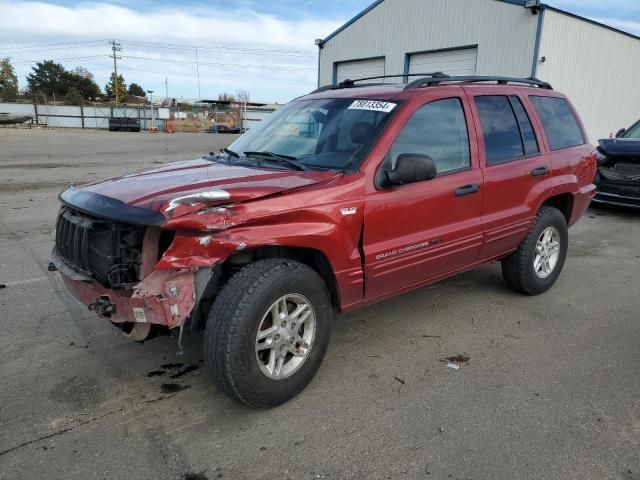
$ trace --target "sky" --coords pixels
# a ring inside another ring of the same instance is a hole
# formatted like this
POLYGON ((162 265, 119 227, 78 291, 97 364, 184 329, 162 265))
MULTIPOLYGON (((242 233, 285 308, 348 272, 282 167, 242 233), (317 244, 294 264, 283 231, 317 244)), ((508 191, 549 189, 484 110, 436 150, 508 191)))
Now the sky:
MULTIPOLYGON (((85 1, 63 0, 36 1, 0 0, 0 57, 11 57, 23 89, 26 85, 25 77, 37 60, 53 59, 70 69, 79 66, 89 69, 102 89, 113 69, 110 40, 115 38, 120 44, 118 71, 123 74, 127 84, 136 82, 157 95, 188 99, 212 99, 224 92, 248 91, 253 101, 284 103, 313 89, 317 81, 317 49, 313 40, 325 37, 370 4, 374 0, 210 0, 206 2, 191 0, 121 0, 85 1)), ((544 3, 599 21, 640 36, 640 0, 549 0, 544 3)))

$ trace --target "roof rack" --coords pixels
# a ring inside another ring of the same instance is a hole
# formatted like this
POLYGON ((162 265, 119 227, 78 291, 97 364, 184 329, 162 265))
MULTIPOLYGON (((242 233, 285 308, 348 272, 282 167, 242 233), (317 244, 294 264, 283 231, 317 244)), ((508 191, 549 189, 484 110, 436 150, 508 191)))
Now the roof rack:
POLYGON ((430 77, 417 79, 407 84, 403 90, 407 90, 424 86, 437 85, 443 82, 496 82, 499 84, 518 83, 533 86, 544 89, 553 90, 552 86, 548 83, 533 77, 525 78, 506 77, 496 76, 449 76, 445 75, 444 77, 430 77))
POLYGON ((362 85, 356 85, 356 82, 359 82, 371 80, 393 78, 420 77, 438 78, 442 79, 450 77, 442 72, 434 72, 430 73, 400 74, 365 77, 357 79, 347 79, 336 84, 327 85, 319 88, 311 92, 311 94, 315 93, 319 93, 324 91, 348 88, 365 87, 373 86, 388 85, 384 83, 369 83, 362 85))

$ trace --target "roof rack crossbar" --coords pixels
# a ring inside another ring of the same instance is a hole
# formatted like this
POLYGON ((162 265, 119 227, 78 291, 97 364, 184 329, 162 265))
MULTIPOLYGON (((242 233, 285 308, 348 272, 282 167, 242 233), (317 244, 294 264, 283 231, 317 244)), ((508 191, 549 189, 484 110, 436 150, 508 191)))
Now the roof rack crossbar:
POLYGON ((414 73, 387 75, 373 76, 354 79, 347 79, 341 82, 320 87, 310 93, 318 93, 329 90, 348 88, 352 88, 368 86, 385 85, 384 83, 369 83, 362 85, 356 85, 356 82, 358 82, 381 79, 394 78, 419 77, 439 78, 444 79, 450 77, 442 72, 433 72, 429 73, 414 73))
POLYGON ((403 90, 407 90, 424 86, 437 85, 443 82, 496 82, 500 84, 517 83, 529 85, 544 89, 553 90, 552 86, 547 82, 545 82, 533 77, 523 78, 510 77, 492 76, 452 76, 445 78, 439 78, 429 77, 417 79, 407 84, 403 90))

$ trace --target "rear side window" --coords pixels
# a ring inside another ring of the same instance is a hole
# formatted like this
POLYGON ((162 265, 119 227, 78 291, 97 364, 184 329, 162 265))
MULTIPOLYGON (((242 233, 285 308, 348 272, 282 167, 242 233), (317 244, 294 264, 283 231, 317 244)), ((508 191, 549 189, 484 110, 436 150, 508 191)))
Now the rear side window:
POLYGON ((531 96, 529 98, 537 112, 543 125, 546 136, 548 140, 550 149, 555 150, 581 145, 586 142, 584 138, 577 119, 567 101, 562 98, 531 96))
POLYGON ((487 165, 493 165, 509 161, 539 152, 537 140, 528 116, 517 96, 479 96, 474 98, 478 111, 485 144, 487 165))
POLYGON ((517 96, 510 96, 509 99, 517 119, 523 143, 525 155, 531 155, 539 152, 539 146, 532 126, 529 118, 520 100, 517 96))

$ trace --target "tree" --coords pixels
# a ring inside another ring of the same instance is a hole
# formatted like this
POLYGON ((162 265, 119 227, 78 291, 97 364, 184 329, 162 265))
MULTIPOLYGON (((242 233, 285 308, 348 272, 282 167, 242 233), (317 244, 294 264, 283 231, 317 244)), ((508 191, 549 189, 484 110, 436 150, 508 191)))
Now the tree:
POLYGON ((27 76, 28 88, 30 92, 42 92, 47 95, 52 95, 62 97, 68 88, 66 78, 67 72, 62 65, 49 60, 45 60, 42 62, 37 62, 35 67, 32 67, 33 72, 27 76))
POLYGON ((109 81, 105 86, 105 90, 108 95, 112 97, 116 97, 116 89, 117 91, 117 97, 118 101, 123 101, 127 94, 127 88, 122 74, 118 74, 117 79, 115 73, 112 73, 109 81))
POLYGON ((18 94, 18 80, 14 68, 10 62, 10 58, 7 57, 0 60, 0 100, 7 101, 14 101, 18 94))
POLYGON ((84 72, 78 71, 82 67, 78 67, 72 71, 66 72, 65 76, 67 92, 65 94, 72 88, 78 91, 83 98, 94 98, 100 95, 100 88, 93 79, 93 74, 84 68, 84 72))
POLYGON ((94 80, 94 75, 89 70, 84 67, 80 66, 78 66, 71 70, 71 73, 75 74, 81 77, 86 78, 93 80, 94 80))
POLYGON ((99 86, 95 83, 93 75, 90 71, 82 67, 78 67, 70 71, 65 69, 62 65, 49 60, 36 63, 36 67, 32 67, 33 72, 27 76, 28 88, 31 93, 39 92, 46 95, 51 95, 65 98, 69 90, 73 88, 79 93, 82 98, 93 98, 101 94, 99 86))
POLYGON ((235 97, 231 94, 225 92, 218 95, 218 101, 225 102, 235 102, 235 97))
POLYGON ((136 83, 132 83, 129 87, 129 95, 134 95, 138 97, 146 97, 147 95, 146 93, 142 87, 136 83))
POLYGON ((250 96, 249 92, 245 90, 237 90, 234 97, 234 103, 231 104, 231 112, 233 118, 236 125, 241 125, 242 123, 243 110, 248 102, 249 102, 250 96))
POLYGON ((137 96, 146 97, 146 94, 144 89, 139 85, 135 83, 131 83, 128 89, 128 94, 137 96))
POLYGON ((237 101, 241 103, 245 103, 249 102, 250 98, 250 93, 246 90, 238 89, 240 90, 236 90, 236 92, 235 97, 237 101))
POLYGON ((65 105, 81 105, 85 102, 82 93, 75 87, 70 87, 65 95, 64 100, 65 105))

